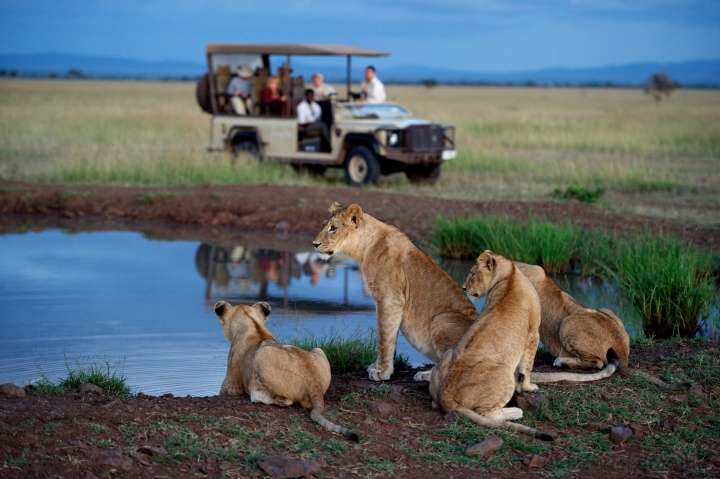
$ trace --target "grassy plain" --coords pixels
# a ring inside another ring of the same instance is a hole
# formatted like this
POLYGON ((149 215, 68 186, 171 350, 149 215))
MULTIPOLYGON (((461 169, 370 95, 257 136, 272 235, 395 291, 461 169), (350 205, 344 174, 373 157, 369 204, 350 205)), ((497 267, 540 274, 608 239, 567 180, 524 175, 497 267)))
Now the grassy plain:
MULTIPOLYGON (((389 85, 388 96, 409 108, 416 116, 457 126, 458 157, 444 166, 441 180, 434 186, 411 186, 402 173, 383 177, 376 188, 386 191, 477 200, 549 200, 555 188, 604 188, 607 192, 600 202, 609 208, 666 217, 677 217, 705 224, 718 224, 717 211, 720 206, 720 91, 679 90, 668 100, 657 103, 637 89, 603 89, 466 87, 425 87, 389 85)), ((0 179, 36 182, 147 185, 228 183, 261 183, 345 186, 340 170, 334 170, 321 179, 297 174, 287 165, 242 163, 232 167, 228 155, 208 152, 209 116, 201 112, 195 102, 193 83, 36 80, 0 80, 0 179)))

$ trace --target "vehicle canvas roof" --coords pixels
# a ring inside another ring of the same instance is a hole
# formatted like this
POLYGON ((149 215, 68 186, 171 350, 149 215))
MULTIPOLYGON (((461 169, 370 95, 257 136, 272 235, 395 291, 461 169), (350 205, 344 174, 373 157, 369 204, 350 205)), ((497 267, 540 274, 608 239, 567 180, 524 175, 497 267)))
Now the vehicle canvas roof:
POLYGON ((389 56, 390 53, 371 50, 347 45, 333 44, 252 44, 230 43, 212 43, 207 45, 206 54, 213 54, 219 53, 228 54, 267 54, 272 55, 276 54, 295 55, 314 55, 371 56, 389 56))

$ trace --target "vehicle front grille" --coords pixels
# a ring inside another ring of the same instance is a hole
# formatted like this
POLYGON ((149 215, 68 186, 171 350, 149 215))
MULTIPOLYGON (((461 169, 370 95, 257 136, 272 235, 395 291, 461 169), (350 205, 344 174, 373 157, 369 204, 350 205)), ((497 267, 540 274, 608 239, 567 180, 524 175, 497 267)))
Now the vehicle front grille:
POLYGON ((408 128, 408 146, 413 151, 421 151, 438 150, 443 148, 442 142, 443 136, 443 130, 440 126, 434 125, 424 125, 422 126, 413 126, 408 128))

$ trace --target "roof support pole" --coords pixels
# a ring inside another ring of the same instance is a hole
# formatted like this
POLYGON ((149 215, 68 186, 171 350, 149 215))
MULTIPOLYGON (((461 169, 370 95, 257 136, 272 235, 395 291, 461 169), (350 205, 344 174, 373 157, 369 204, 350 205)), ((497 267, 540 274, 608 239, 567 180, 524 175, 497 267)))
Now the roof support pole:
POLYGON ((350 96, 351 78, 351 56, 347 54, 347 65, 346 84, 347 90, 346 101, 350 101, 351 94, 350 96))
POLYGON ((287 85, 282 84, 282 88, 289 90, 283 92, 286 97, 286 116, 291 116, 292 94, 293 87, 292 86, 292 78, 290 74, 291 67, 290 66, 290 58, 291 58, 290 54, 287 54, 287 74, 288 80, 287 85))

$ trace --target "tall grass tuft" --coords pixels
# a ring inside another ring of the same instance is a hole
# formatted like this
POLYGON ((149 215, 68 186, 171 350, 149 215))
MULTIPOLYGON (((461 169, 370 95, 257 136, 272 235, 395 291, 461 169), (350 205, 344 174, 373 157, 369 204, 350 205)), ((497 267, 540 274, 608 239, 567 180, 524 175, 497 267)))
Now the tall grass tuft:
MULTIPOLYGON (((291 344, 308 351, 314 348, 320 348, 325 352, 331 367, 332 374, 343 374, 358 371, 375 362, 377 358, 377 345, 376 334, 373 329, 366 332, 359 328, 349 336, 344 337, 333 328, 319 336, 310 331, 304 331, 302 336, 292 340, 291 344)), ((407 355, 396 354, 394 361, 394 370, 402 370, 411 367, 407 355)))
POLYGON ((482 218, 476 217, 468 219, 461 218, 451 219, 437 218, 431 242, 441 256, 457 259, 473 259, 483 251, 488 249, 514 260, 531 264, 538 264, 544 267, 548 274, 560 274, 569 271, 577 257, 583 234, 578 228, 573 227, 570 223, 560 226, 547 222, 533 220, 526 224, 521 223, 508 216, 482 218))
POLYGON ((122 396, 129 396, 132 390, 127 384, 127 379, 122 371, 113 370, 111 362, 99 354, 97 358, 81 357, 75 360, 76 369, 72 371, 67 357, 65 357, 65 365, 69 376, 56 382, 52 381, 40 370, 40 379, 34 385, 34 391, 48 393, 64 393, 68 391, 78 392, 81 385, 89 382, 99 387, 108 394, 122 396))
POLYGON ((717 279, 713 270, 715 260, 713 255, 697 250, 681 240, 644 234, 638 237, 618 241, 616 251, 605 270, 608 276, 627 296, 643 318, 645 335, 661 339, 677 336, 694 338, 704 318, 709 319, 710 307, 718 297, 715 285, 717 279))

